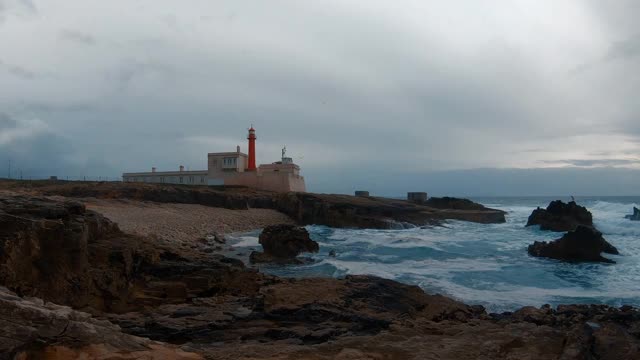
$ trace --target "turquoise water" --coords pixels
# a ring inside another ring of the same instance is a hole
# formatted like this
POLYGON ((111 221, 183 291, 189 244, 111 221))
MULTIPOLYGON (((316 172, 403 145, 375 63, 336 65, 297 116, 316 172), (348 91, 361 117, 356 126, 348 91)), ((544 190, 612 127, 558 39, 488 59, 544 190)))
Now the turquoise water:
MULTIPOLYGON (((548 303, 553 305, 571 303, 600 303, 618 306, 626 304, 640 306, 640 222, 633 222, 624 218, 640 201, 640 197, 575 198, 578 203, 588 208, 594 214, 594 223, 608 241, 618 248, 621 256, 604 254, 617 264, 584 263, 573 264, 527 256, 526 247, 537 240, 554 240, 563 234, 543 231, 535 227, 524 228, 527 218, 537 206, 545 207, 553 198, 531 198, 478 198, 472 199, 487 206, 507 211, 507 223, 486 225, 457 221, 447 221, 446 227, 418 228, 399 230, 335 229, 323 226, 307 226, 312 238, 320 243, 320 253, 308 255, 313 259, 313 263, 296 266, 264 266, 260 270, 274 275, 296 277, 319 276, 339 277, 349 274, 369 274, 420 286, 428 292, 444 294, 468 303, 484 305, 490 311, 510 311, 525 305, 539 306, 548 303), (336 257, 328 256, 331 250, 336 251, 336 257)), ((236 235, 230 239, 236 248, 260 249, 257 239, 258 232, 236 235)))

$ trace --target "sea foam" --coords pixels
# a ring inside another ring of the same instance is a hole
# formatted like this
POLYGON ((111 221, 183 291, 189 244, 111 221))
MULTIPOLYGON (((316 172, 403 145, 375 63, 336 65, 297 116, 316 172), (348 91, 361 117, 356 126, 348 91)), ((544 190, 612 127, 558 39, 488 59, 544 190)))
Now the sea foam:
MULTIPOLYGON (((575 264, 530 257, 525 248, 535 241, 548 241, 561 237, 561 233, 542 231, 537 226, 525 228, 527 218, 537 206, 545 207, 553 198, 493 198, 479 201, 487 206, 507 211, 507 222, 503 224, 480 224, 458 221, 448 221, 446 227, 416 228, 392 230, 354 229, 334 229, 323 226, 307 226, 312 238, 320 243, 320 253, 309 255, 315 262, 297 266, 267 266, 261 270, 278 275, 299 277, 318 276, 340 277, 351 274, 365 274, 378 276, 420 286, 428 292, 447 295, 470 304, 482 304, 490 311, 509 311, 527 305, 540 306, 547 303, 554 305, 565 303, 599 303, 619 306, 625 304, 640 306, 640 223, 623 218, 640 202, 640 198, 579 198, 578 203, 587 207, 593 213, 595 226, 604 233, 605 238, 620 250, 621 256, 605 255, 615 260, 616 264, 585 263, 575 264), (328 255, 331 250, 335 251, 335 257, 328 255)), ((257 232, 230 238, 235 247, 255 247, 257 243, 257 232)))

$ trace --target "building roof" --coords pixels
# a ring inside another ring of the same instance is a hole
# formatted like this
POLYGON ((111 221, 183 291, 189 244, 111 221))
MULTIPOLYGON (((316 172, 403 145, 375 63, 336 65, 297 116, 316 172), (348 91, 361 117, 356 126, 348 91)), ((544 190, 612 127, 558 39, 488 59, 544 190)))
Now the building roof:
POLYGON ((209 170, 196 170, 194 171, 175 171, 157 172, 159 171, 153 172, 143 172, 123 173, 122 176, 176 176, 203 175, 207 175, 209 170))
POLYGON ((248 155, 244 153, 240 152, 241 153, 235 152, 220 152, 216 153, 208 153, 208 156, 214 155, 217 156, 239 156, 248 157, 248 155))

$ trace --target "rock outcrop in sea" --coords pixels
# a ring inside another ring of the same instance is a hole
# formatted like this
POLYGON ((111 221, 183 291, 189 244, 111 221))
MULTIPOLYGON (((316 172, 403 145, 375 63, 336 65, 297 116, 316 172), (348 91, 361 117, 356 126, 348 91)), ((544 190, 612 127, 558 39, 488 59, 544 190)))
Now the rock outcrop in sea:
POLYGON ((600 262, 615 263, 615 261, 601 256, 602 252, 610 254, 619 254, 618 250, 612 245, 605 240, 600 232, 588 226, 579 225, 576 229, 567 233, 562 238, 549 242, 536 242, 528 247, 528 253, 533 256, 540 257, 544 257, 573 262, 600 262))
POLYGON ((299 262, 297 256, 302 253, 307 252, 315 253, 319 251, 319 247, 318 243, 312 240, 307 230, 303 227, 285 224, 279 224, 265 227, 259 237, 259 242, 262 246, 264 251, 260 252, 255 251, 250 254, 250 261, 253 263, 262 263, 266 262, 285 263, 299 262))
POLYGON ((640 209, 636 208, 638 207, 633 207, 633 214, 631 215, 627 215, 624 217, 633 221, 640 221, 640 209))
POLYGON ((577 205, 575 201, 565 203, 560 200, 556 200, 551 202, 546 209, 539 208, 535 209, 529 217, 526 226, 540 225, 540 229, 560 232, 571 231, 575 229, 580 225, 593 227, 593 223, 592 214, 583 206, 577 205))

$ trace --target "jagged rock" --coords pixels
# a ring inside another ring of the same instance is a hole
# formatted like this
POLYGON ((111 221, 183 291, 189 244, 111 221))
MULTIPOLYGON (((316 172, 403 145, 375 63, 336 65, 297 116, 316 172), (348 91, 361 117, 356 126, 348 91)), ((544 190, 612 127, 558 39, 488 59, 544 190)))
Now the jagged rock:
MULTIPOLYGON (((42 297, 55 302, 80 307, 88 305, 92 282, 88 253, 95 250, 92 246, 97 237, 108 236, 118 231, 117 226, 99 215, 91 212, 87 212, 82 204, 71 202, 55 202, 41 198, 15 197, 2 196, 0 202, 0 283, 21 294, 42 297)), ((131 266, 131 255, 113 250, 101 249, 109 252, 106 256, 114 262, 122 263, 123 267, 131 266)))
POLYGON ((110 320, 118 324, 127 332, 161 341, 178 344, 187 340, 198 343, 231 342, 241 339, 248 341, 272 342, 286 339, 289 343, 310 344, 323 343, 343 336, 358 335, 373 335, 388 329, 397 318, 419 316, 439 322, 450 320, 467 321, 480 315, 476 309, 439 295, 427 295, 419 287, 407 285, 371 276, 348 276, 344 279, 277 279, 263 285, 255 296, 224 295, 213 298, 197 298, 190 303, 159 306, 150 311, 109 316, 110 320))
POLYGON ((170 303, 178 303, 208 293, 224 293, 231 285, 237 293, 239 277, 248 280, 256 273, 245 272, 242 262, 219 256, 203 257, 197 249, 187 258, 183 250, 169 249, 149 239, 121 232, 115 224, 97 213, 87 210, 80 204, 23 196, 0 196, 0 284, 21 295, 35 296, 57 303, 79 308, 89 307, 98 311, 121 312, 133 311, 142 307, 170 303))
POLYGON ((107 321, 94 319, 89 314, 75 311, 68 307, 47 303, 35 298, 21 298, 4 287, 0 287, 0 359, 48 359, 52 360, 75 359, 161 359, 203 359, 200 355, 183 351, 171 345, 161 343, 123 333, 119 327, 107 321))
POLYGON ((593 227, 592 215, 585 207, 578 205, 573 201, 566 204, 560 200, 556 200, 551 202, 546 209, 539 208, 535 209, 529 217, 526 226, 540 225, 540 229, 544 230, 548 230, 561 232, 574 230, 579 225, 593 227))
POLYGON ((220 244, 224 244, 226 243, 226 239, 223 233, 215 232, 211 234, 211 235, 214 241, 220 244))
POLYGON ((640 221, 640 209, 633 207, 633 215, 627 215, 624 217, 633 221, 640 221))
POLYGON ((526 306, 512 313, 512 318, 520 321, 524 321, 534 323, 538 325, 553 325, 555 320, 553 316, 553 310, 549 307, 536 308, 532 306, 526 306))
POLYGON ((561 238, 551 242, 536 242, 528 247, 528 251, 530 255, 538 257, 547 257, 566 261, 581 262, 602 262, 615 263, 615 261, 602 257, 600 253, 619 254, 618 250, 604 239, 601 233, 594 229, 586 226, 579 225, 575 230, 567 233, 561 238))
POLYGON ((318 243, 312 240, 307 230, 303 227, 299 227, 292 225, 284 224, 267 226, 261 233, 259 237, 259 243, 263 246, 265 253, 269 254, 276 257, 294 257, 303 252, 316 252, 320 249, 318 243))
POLYGON ((264 252, 252 252, 250 256, 250 261, 254 263, 265 262, 297 262, 296 258, 300 253, 307 252, 319 252, 319 244, 311 239, 307 230, 303 227, 285 224, 266 226, 259 237, 259 243, 262 245, 264 252))

